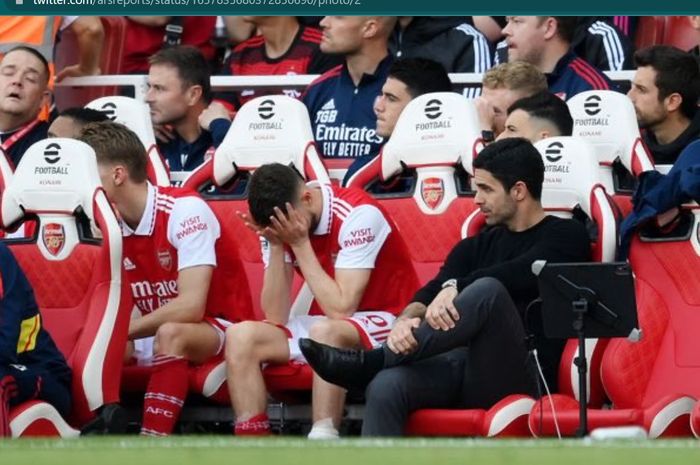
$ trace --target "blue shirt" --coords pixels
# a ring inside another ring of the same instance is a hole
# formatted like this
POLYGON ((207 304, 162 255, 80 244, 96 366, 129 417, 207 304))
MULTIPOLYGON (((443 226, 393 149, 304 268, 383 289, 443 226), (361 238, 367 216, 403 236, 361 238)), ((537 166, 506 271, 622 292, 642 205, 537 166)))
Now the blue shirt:
POLYGON ((309 112, 315 140, 323 158, 356 158, 369 155, 376 155, 385 140, 376 134, 376 116, 373 109, 374 102, 386 80, 393 58, 388 54, 379 64, 374 74, 364 74, 356 87, 345 64, 331 69, 309 85, 302 99, 309 112))
POLYGON ((549 90, 564 100, 567 100, 579 93, 590 90, 614 90, 614 87, 610 80, 599 70, 572 52, 567 52, 558 62, 552 73, 547 74, 547 78, 549 90))
POLYGON ((158 147, 160 152, 167 162, 171 171, 192 171, 204 162, 206 152, 211 148, 217 148, 221 143, 230 127, 231 123, 225 119, 221 118, 211 122, 210 127, 210 131, 203 131, 197 139, 191 143, 184 140, 179 134, 175 133, 173 139, 166 143, 158 142, 158 147))

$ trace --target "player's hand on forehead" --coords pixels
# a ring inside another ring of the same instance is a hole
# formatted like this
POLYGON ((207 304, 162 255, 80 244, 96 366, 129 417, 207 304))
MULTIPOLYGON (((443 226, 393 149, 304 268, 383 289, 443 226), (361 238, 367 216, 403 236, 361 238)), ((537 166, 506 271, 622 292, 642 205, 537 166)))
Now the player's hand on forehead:
POLYGON ((262 227, 257 224, 248 214, 240 211, 236 211, 236 214, 239 218, 244 223, 246 227, 257 235, 267 240, 270 245, 280 245, 282 242, 278 236, 275 230, 269 227, 262 227))
POLYGON ((310 223, 308 218, 292 206, 288 201, 285 205, 286 213, 280 208, 276 206, 274 210, 275 214, 270 217, 271 223, 270 227, 282 241, 290 245, 297 245, 309 238, 309 233, 310 223))

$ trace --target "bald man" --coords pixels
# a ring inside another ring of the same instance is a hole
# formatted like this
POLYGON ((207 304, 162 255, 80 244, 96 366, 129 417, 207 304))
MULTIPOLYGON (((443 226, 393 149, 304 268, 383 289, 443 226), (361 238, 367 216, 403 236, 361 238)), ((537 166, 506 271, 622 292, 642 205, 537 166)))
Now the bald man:
POLYGON ((388 39, 395 23, 395 18, 370 16, 327 16, 319 23, 323 33, 320 49, 324 53, 344 56, 344 63, 326 72, 309 85, 302 98, 309 111, 315 139, 323 157, 327 159, 343 159, 351 161, 363 156, 377 154, 385 139, 376 133, 377 118, 373 110, 374 101, 381 93, 381 89, 387 78, 392 59, 388 51, 388 39))

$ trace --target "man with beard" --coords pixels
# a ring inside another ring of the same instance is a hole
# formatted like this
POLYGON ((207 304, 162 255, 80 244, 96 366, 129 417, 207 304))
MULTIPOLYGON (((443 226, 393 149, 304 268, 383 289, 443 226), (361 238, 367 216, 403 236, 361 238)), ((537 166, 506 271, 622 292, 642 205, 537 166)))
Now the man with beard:
POLYGON ((700 112, 698 112, 698 99, 700 95, 700 69, 695 58, 690 54, 674 47, 659 45, 640 50, 635 53, 635 61, 637 70, 628 95, 634 105, 638 123, 643 132, 643 137, 657 164, 673 164, 682 150, 691 142, 700 137, 700 112))

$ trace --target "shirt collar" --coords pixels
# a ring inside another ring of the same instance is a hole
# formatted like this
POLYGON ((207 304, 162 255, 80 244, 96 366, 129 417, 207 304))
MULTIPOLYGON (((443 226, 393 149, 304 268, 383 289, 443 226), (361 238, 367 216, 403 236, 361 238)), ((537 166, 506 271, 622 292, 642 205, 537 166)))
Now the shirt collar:
POLYGON ((334 195, 330 186, 326 184, 322 184, 317 181, 309 181, 306 185, 311 188, 320 188, 322 195, 322 211, 317 225, 313 233, 315 235, 324 235, 329 233, 331 224, 331 207, 334 195))
POLYGON ((121 221, 122 232, 124 237, 127 237, 132 235, 143 236, 147 236, 151 234, 155 225, 156 203, 155 201, 157 192, 157 188, 147 181, 147 198, 144 212, 138 225, 135 230, 131 229, 125 221, 121 221))
POLYGON ((552 72, 547 74, 547 76, 550 80, 550 85, 552 80, 554 80, 563 74, 565 70, 569 65, 576 57, 573 51, 569 50, 565 55, 560 58, 552 72))
MULTIPOLYGON (((388 53, 386 57, 382 59, 373 73, 364 73, 357 87, 360 87, 380 79, 384 82, 388 73, 388 71, 394 59, 392 55, 388 53)), ((348 69, 347 61, 343 64, 342 73, 344 78, 351 83, 353 82, 348 69)))

